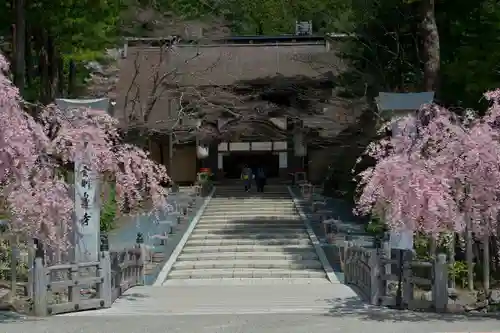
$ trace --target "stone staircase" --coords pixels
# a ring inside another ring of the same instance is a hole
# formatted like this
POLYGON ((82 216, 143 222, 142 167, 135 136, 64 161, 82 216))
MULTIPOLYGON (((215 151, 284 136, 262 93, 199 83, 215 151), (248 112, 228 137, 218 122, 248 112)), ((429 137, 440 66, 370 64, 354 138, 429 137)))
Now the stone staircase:
POLYGON ((183 281, 222 280, 259 280, 264 282, 272 280, 306 280, 310 283, 328 283, 326 274, 312 244, 303 222, 296 211, 292 200, 285 186, 272 185, 267 187, 265 193, 245 193, 241 187, 218 187, 213 197, 168 274, 164 285, 176 284, 183 281))

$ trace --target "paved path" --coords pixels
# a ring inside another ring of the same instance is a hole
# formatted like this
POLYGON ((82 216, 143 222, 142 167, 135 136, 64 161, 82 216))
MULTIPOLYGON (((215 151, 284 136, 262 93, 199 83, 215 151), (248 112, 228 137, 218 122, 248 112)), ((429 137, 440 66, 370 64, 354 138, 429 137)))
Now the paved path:
MULTIPOLYGON (((352 302, 358 300, 356 294, 349 288, 342 284, 331 284, 326 281, 324 284, 319 284, 313 279, 309 281, 305 280, 291 279, 287 281, 278 278, 274 283, 268 280, 259 282, 255 279, 242 280, 239 285, 232 279, 226 283, 204 281, 203 285, 195 285, 151 287, 147 286, 134 288, 125 293, 123 297, 117 300, 111 308, 97 311, 71 313, 65 316, 128 316, 136 314, 153 315, 166 315, 237 314, 297 313, 328 312, 334 299, 340 299, 352 302)), ((359 305, 363 304, 359 301, 359 305)))
POLYGON ((316 313, 273 314, 219 315, 188 315, 168 316, 164 315, 150 316, 137 315, 125 316, 119 318, 112 316, 88 317, 82 316, 69 318, 65 317, 53 317, 48 319, 33 321, 16 320, 9 322, 0 320, 1 333, 107 333, 111 332, 128 333, 154 333, 158 332, 181 333, 335 333, 354 333, 373 332, 396 333, 474 332, 500 332, 500 319, 471 318, 456 316, 437 315, 424 313, 399 312, 382 309, 361 309, 346 304, 331 307, 330 312, 316 313))

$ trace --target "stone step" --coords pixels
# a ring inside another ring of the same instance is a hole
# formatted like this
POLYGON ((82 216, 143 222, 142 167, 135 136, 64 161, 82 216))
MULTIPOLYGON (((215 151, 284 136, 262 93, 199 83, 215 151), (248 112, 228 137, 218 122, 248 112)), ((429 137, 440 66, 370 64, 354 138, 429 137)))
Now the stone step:
POLYGON ((260 205, 255 207, 241 206, 231 206, 227 205, 229 206, 223 207, 219 206, 207 207, 203 213, 206 214, 210 213, 215 214, 215 213, 234 212, 246 212, 244 211, 253 212, 275 212, 294 213, 296 212, 295 207, 288 207, 270 206, 266 206, 260 205))
POLYGON ((232 210, 210 211, 206 211, 203 213, 203 217, 206 218, 229 217, 234 218, 240 217, 241 218, 263 217, 266 218, 298 218, 298 214, 294 211, 290 210, 286 211, 272 210, 262 210, 256 209, 252 211, 245 210, 241 209, 242 210, 232 210))
POLYGON ((260 210, 252 211, 240 211, 234 210, 236 211, 221 211, 213 212, 215 211, 208 212, 204 212, 202 218, 207 219, 211 219, 225 217, 233 219, 258 219, 263 217, 266 218, 284 219, 287 218, 298 218, 298 215, 294 212, 290 211, 286 212, 270 211, 272 210, 266 211, 258 211, 260 210))
POLYGON ((218 229, 223 230, 227 229, 240 230, 251 230, 248 232, 255 232, 259 230, 281 229, 289 229, 302 230, 304 229, 304 225, 302 221, 291 222, 259 223, 255 223, 255 221, 246 222, 240 221, 200 221, 197 225, 195 230, 199 228, 200 229, 212 229, 210 230, 218 229))
MULTIPOLYGON (((274 194, 285 194, 289 196, 290 198, 290 193, 286 187, 280 187, 274 186, 266 188, 266 191, 262 192, 253 191, 247 192, 245 190, 245 185, 241 183, 241 186, 230 187, 222 188, 224 187, 219 187, 215 189, 215 194, 237 193, 246 194, 244 195, 255 194, 259 195, 274 194)), ((255 187, 254 184, 252 184, 252 187, 255 187)))
POLYGON ((248 268, 246 269, 236 269, 232 270, 224 269, 204 269, 182 270, 173 270, 168 274, 168 279, 206 279, 235 278, 326 278, 326 273, 322 270, 297 270, 275 269, 256 269, 248 268))
POLYGON ((234 200, 240 200, 246 198, 265 200, 270 200, 274 199, 279 200, 290 200, 290 195, 283 193, 266 193, 262 195, 255 193, 251 193, 239 192, 229 192, 223 193, 215 194, 215 198, 219 199, 234 200))
POLYGON ((239 260, 243 259, 260 260, 314 260, 318 258, 316 253, 311 248, 311 251, 305 251, 302 253, 298 253, 292 254, 284 252, 225 252, 203 253, 182 253, 177 259, 178 262, 185 261, 217 260, 226 260, 230 259, 239 260))
MULTIPOLYGON (((215 194, 238 193, 244 194, 248 195, 249 192, 246 192, 244 188, 244 184, 241 184, 241 186, 229 187, 220 187, 216 188, 216 190, 215 194)), ((254 192, 250 192, 250 194, 255 194, 262 195, 279 193, 280 194, 285 194, 289 196, 291 195, 286 187, 271 186, 266 188, 267 190, 263 192, 260 193, 255 191, 254 192)), ((252 188, 254 185, 256 184, 252 184, 252 188)))
POLYGON ((282 224, 264 225, 260 225, 262 226, 247 224, 249 225, 236 225, 229 223, 224 224, 198 224, 193 233, 203 232, 204 233, 222 234, 226 235, 234 233, 235 234, 244 234, 267 233, 279 233, 287 236, 290 234, 301 232, 305 232, 305 227, 302 223, 298 224, 292 224, 285 228, 282 224))
POLYGON ((255 212, 234 211, 230 212, 218 212, 215 214, 203 214, 201 218, 203 219, 216 220, 223 218, 227 218, 237 220, 245 220, 253 218, 259 220, 266 220, 270 221, 275 220, 283 220, 287 219, 292 220, 299 220, 301 219, 299 215, 293 212, 287 213, 265 212, 255 212))
POLYGON ((283 221, 274 221, 258 220, 254 221, 250 220, 232 220, 203 220, 197 223, 197 227, 208 228, 214 229, 215 228, 225 228, 229 227, 235 229, 245 228, 254 229, 264 228, 269 229, 277 228, 290 229, 304 229, 304 222, 300 220, 291 221, 287 220, 283 221))
POLYGON ((224 253, 243 252, 266 253, 274 253, 279 252, 291 254, 298 254, 315 250, 311 245, 302 244, 296 245, 280 245, 282 246, 274 245, 222 245, 217 246, 195 245, 189 245, 187 243, 183 249, 182 254, 187 253, 224 253))
POLYGON ((288 238, 297 239, 309 239, 309 235, 305 231, 301 232, 297 232, 293 234, 267 233, 269 232, 255 233, 242 232, 240 233, 233 233, 215 232, 211 233, 201 232, 198 230, 196 230, 191 234, 190 239, 247 239, 263 240, 272 239, 290 239, 288 238))
POLYGON ((272 287, 287 285, 293 285, 296 292, 297 288, 296 285, 301 285, 300 290, 309 285, 323 285, 329 290, 332 286, 331 282, 326 278, 289 278, 285 279, 281 278, 230 278, 208 279, 172 279, 174 280, 167 279, 163 284, 163 286, 174 286, 179 287, 183 286, 196 287, 201 286, 205 287, 208 286, 212 287, 222 286, 226 288, 230 286, 274 286, 272 287))
POLYGON ((225 206, 234 205, 258 204, 263 204, 281 206, 295 206, 294 202, 290 198, 286 199, 276 199, 270 198, 266 199, 260 198, 236 198, 238 199, 230 198, 211 198, 210 205, 216 204, 225 206))
POLYGON ((219 239, 189 239, 186 244, 185 247, 194 246, 226 246, 249 245, 261 245, 265 246, 272 245, 307 245, 311 244, 310 239, 266 239, 262 240, 246 239, 225 239, 221 238, 219 239))
POLYGON ((234 200, 226 202, 215 202, 211 201, 209 205, 208 205, 206 209, 214 209, 218 210, 227 209, 237 208, 243 210, 266 209, 272 208, 283 209, 295 209, 295 206, 287 202, 282 202, 282 203, 274 201, 270 202, 266 201, 253 201, 249 202, 243 201, 237 201, 234 200))
POLYGON ((215 269, 228 269, 228 270, 253 268, 258 269, 275 269, 292 270, 315 269, 321 269, 322 267, 321 263, 317 260, 303 260, 299 261, 287 260, 256 260, 234 259, 228 259, 224 260, 212 260, 190 261, 186 261, 176 262, 173 267, 172 270, 215 269))
POLYGON ((199 223, 208 223, 212 224, 219 223, 228 223, 228 222, 236 224, 240 223, 245 225, 250 224, 271 224, 275 223, 282 224, 304 224, 300 216, 291 216, 285 217, 277 216, 271 217, 267 216, 261 216, 256 219, 252 221, 248 221, 249 217, 241 216, 218 216, 201 216, 199 223))
POLYGON ((209 205, 210 207, 215 206, 220 206, 224 207, 233 206, 246 206, 248 209, 248 205, 261 205, 275 207, 295 207, 293 201, 289 200, 277 200, 271 199, 267 200, 245 199, 230 199, 226 200, 214 199, 211 200, 209 205))

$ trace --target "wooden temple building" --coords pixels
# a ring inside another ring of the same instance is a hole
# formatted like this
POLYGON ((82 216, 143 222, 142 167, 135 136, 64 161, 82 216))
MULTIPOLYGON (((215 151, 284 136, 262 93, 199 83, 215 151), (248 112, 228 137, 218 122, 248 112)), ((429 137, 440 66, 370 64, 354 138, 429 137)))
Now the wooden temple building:
POLYGON ((166 165, 173 180, 180 184, 194 182, 200 168, 210 168, 218 179, 238 178, 243 163, 252 167, 265 166, 269 177, 283 178, 300 169, 308 172, 310 181, 315 181, 327 166, 328 139, 333 137, 357 121, 367 104, 363 101, 339 97, 336 77, 347 67, 335 52, 341 40, 337 37, 291 35, 287 36, 261 36, 231 37, 203 42, 177 40, 173 38, 129 40, 125 46, 120 66, 115 115, 128 128, 145 131, 150 135, 150 151, 157 161, 166 165))

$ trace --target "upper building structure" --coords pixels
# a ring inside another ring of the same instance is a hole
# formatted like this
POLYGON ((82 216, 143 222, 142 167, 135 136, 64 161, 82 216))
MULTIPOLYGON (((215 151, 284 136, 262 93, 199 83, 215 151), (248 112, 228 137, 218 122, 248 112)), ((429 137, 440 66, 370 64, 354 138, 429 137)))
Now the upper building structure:
POLYGON ((154 158, 166 165, 175 182, 193 182, 200 167, 210 168, 219 178, 238 178, 241 165, 264 166, 271 177, 285 177, 298 169, 308 169, 311 177, 322 166, 321 148, 313 143, 333 137, 355 122, 365 107, 364 101, 340 97, 337 78, 346 68, 346 63, 335 53, 345 36, 291 36, 251 36, 229 37, 207 42, 183 41, 176 38, 132 39, 127 41, 119 67, 115 115, 127 129, 138 129, 151 134, 150 148, 154 158))

